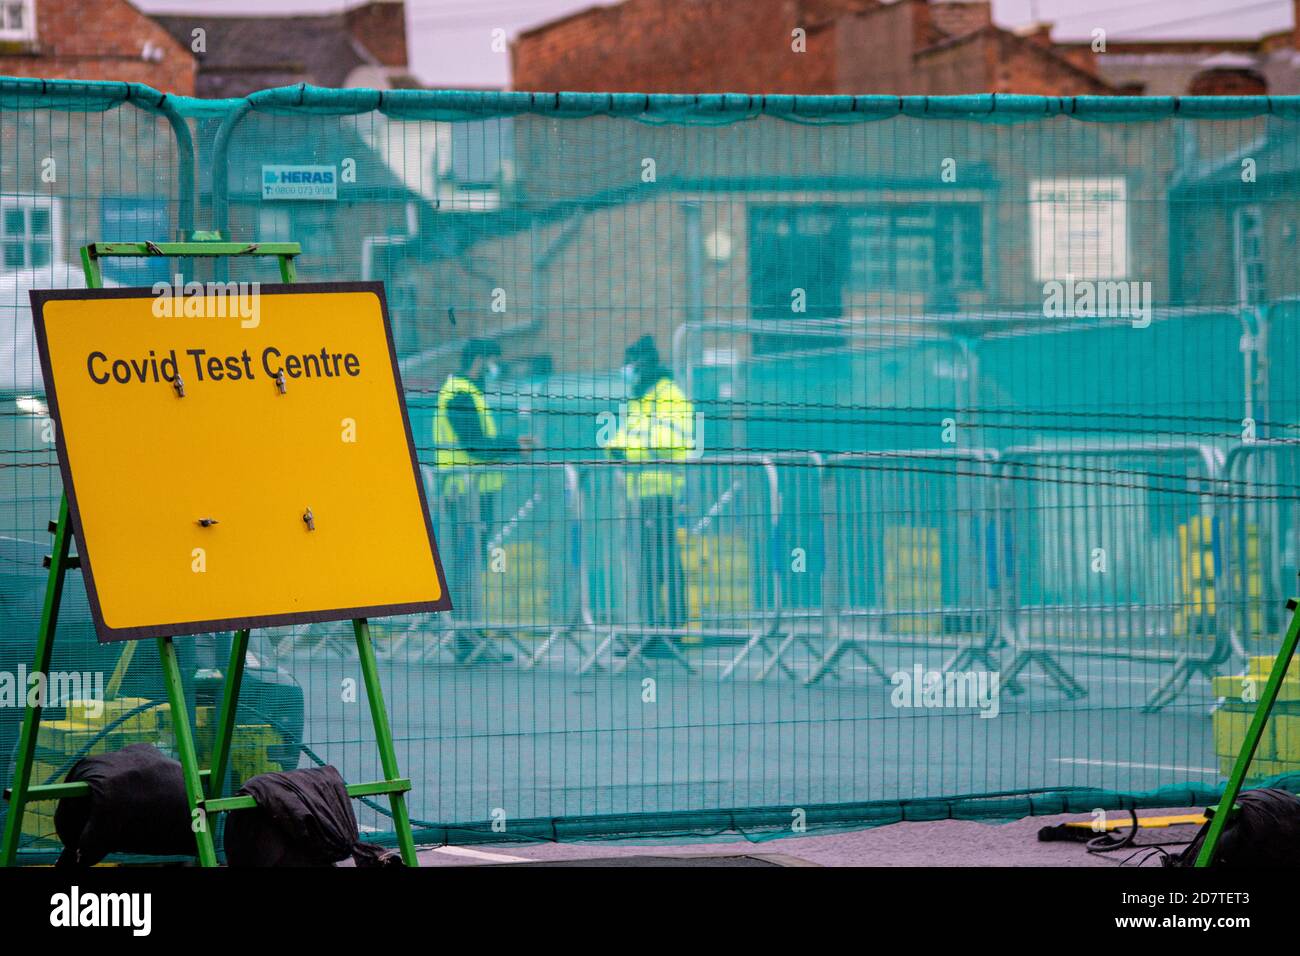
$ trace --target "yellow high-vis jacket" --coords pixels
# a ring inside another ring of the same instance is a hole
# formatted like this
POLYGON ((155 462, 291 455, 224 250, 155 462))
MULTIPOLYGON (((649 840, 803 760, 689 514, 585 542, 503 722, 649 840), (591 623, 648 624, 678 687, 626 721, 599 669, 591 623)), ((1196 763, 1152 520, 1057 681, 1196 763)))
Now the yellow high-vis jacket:
POLYGON ((665 375, 642 397, 629 402, 627 417, 607 447, 621 449, 629 466, 627 478, 627 495, 632 499, 679 494, 684 485, 683 468, 670 464, 687 461, 694 447, 693 431, 694 421, 693 405, 671 378, 665 375))
POLYGON ((477 488, 480 493, 498 492, 504 486, 504 476, 499 469, 494 469, 462 447, 449 418, 449 405, 459 394, 468 394, 473 401, 483 435, 490 439, 498 435, 495 420, 480 389, 468 378, 454 374, 448 376, 438 394, 434 427, 434 438, 436 449, 436 468, 444 476, 443 493, 463 494, 466 490, 466 474, 472 469, 477 479, 477 488))

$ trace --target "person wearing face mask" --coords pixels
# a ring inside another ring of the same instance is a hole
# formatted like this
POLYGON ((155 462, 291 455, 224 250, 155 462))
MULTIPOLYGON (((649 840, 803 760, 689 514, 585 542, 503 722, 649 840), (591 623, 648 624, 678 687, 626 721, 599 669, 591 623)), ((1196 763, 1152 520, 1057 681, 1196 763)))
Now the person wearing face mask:
MULTIPOLYGON (((463 346, 459 369, 448 376, 438 393, 434 423, 434 435, 439 488, 449 521, 449 547, 442 552, 448 555, 457 617, 469 621, 484 610, 478 606, 475 576, 481 573, 486 556, 486 545, 495 523, 499 494, 504 485, 504 474, 491 463, 513 458, 532 447, 529 438, 502 436, 484 393, 492 394, 500 376, 500 347, 493 339, 471 339, 463 346)), ((455 651, 458 660, 465 661, 474 651, 477 644, 458 628, 455 651)), ((509 660, 508 654, 479 654, 477 660, 509 660)))
MULTIPOLYGON (((647 334, 630 345, 625 352, 623 370, 630 400, 623 423, 606 447, 609 455, 627 462, 626 492, 641 532, 639 583, 645 623, 655 626, 681 628, 686 624, 686 594, 682 562, 676 538, 676 506, 685 484, 682 462, 687 461, 693 448, 694 408, 662 363, 653 338, 647 334)), ((645 647, 646 654, 666 650, 660 641, 653 641, 645 647)))

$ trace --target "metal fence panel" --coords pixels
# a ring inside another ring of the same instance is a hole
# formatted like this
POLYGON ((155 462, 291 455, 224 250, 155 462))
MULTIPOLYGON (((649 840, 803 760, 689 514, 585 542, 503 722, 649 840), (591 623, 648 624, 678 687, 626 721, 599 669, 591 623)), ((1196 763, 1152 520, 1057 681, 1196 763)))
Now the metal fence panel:
MULTIPOLYGON (((0 80, 0 670, 17 673, 35 635, 45 529, 60 494, 25 302, 27 287, 77 283, 76 249, 90 239, 153 239, 211 229, 244 241, 301 240, 300 278, 382 280, 457 612, 374 624, 399 750, 423 840, 490 838, 496 820, 515 833, 550 837, 762 825, 895 819, 905 813, 970 815, 1212 800, 1237 711, 1206 679, 1239 673, 1274 645, 1296 569, 1291 361, 1297 278, 1286 251, 1300 154, 1300 101, 1062 98, 770 98, 286 89, 210 104, 127 85, 0 80), (647 336, 693 405, 695 424, 679 490, 648 506, 603 434, 647 383, 624 378, 625 350, 647 336), (504 440, 527 435, 534 447, 503 463, 501 491, 447 493, 432 426, 438 391, 472 337, 501 345, 505 376, 480 380, 504 440), (263 193, 267 175, 308 164, 338 171, 335 199, 278 200, 263 193), (1246 147, 1261 152, 1257 182, 1234 175, 1246 147)), ((324 760, 354 780, 377 774, 347 630, 313 626, 258 634, 241 709, 238 773, 324 760)), ((60 663, 103 675, 107 697, 162 715, 149 647, 131 664, 91 642, 88 612, 76 582, 60 632, 60 663)), ((48 777, 111 733, 55 711, 42 759, 48 777)), ((184 641, 199 723, 216 687, 228 636, 184 641)), ((183 279, 277 280, 266 262, 185 264, 183 279)), ((148 258, 109 278, 145 286, 175 276, 177 264, 148 258)), ((16 711, 0 707, 0 759, 8 759, 16 711)), ((1273 771, 1300 763, 1274 736, 1273 771)), ((362 824, 385 832, 383 812, 363 805, 362 824)), ((167 721, 141 722, 164 743, 167 721)))

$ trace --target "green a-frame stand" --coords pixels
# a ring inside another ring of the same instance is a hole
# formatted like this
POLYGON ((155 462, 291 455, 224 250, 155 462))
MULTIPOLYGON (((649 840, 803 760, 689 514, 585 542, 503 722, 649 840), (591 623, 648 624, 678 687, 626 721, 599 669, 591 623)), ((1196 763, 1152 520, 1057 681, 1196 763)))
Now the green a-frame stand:
MULTIPOLYGON (((207 867, 219 865, 209 815, 257 806, 252 796, 223 796, 250 630, 235 631, 214 734, 210 769, 200 768, 186 703, 178 658, 172 637, 157 638, 178 756, 181 763, 200 865, 207 867)), ((402 861, 409 866, 418 866, 405 795, 411 788, 410 780, 401 778, 367 620, 355 619, 353 628, 384 779, 347 786, 350 797, 388 795, 402 861)), ((106 257, 212 258, 238 256, 275 256, 283 283, 296 282, 295 257, 302 252, 297 242, 245 243, 222 241, 218 235, 197 233, 190 242, 93 242, 80 250, 87 288, 104 288, 99 260, 106 257)), ((29 701, 23 715, 12 787, 3 794, 10 801, 0 852, 0 866, 12 866, 16 861, 26 804, 89 795, 89 786, 81 782, 31 785, 42 705, 29 701)), ((79 558, 70 554, 72 534, 68 497, 63 494, 57 520, 52 526, 54 540, 32 674, 49 673, 55 632, 66 571, 80 567, 79 558)))

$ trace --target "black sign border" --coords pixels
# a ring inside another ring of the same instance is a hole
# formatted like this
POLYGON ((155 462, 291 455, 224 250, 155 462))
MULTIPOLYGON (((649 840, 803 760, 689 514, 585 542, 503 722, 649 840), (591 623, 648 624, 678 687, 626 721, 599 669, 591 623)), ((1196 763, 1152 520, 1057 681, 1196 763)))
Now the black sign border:
POLYGON ((43 308, 47 302, 75 300, 156 299, 152 287, 129 287, 101 289, 29 290, 47 403, 56 427, 56 449, 79 559, 98 639, 101 644, 162 637, 192 635, 227 631, 445 611, 453 609, 436 540, 412 432, 383 283, 376 281, 348 281, 344 282, 267 283, 259 285, 259 295, 351 293, 373 293, 378 299, 412 470, 422 510, 428 543, 433 556, 441 595, 436 601, 343 608, 118 628, 110 627, 104 620, 94 579, 92 558, 84 536, 73 477, 65 445, 56 387, 51 366, 43 308))

